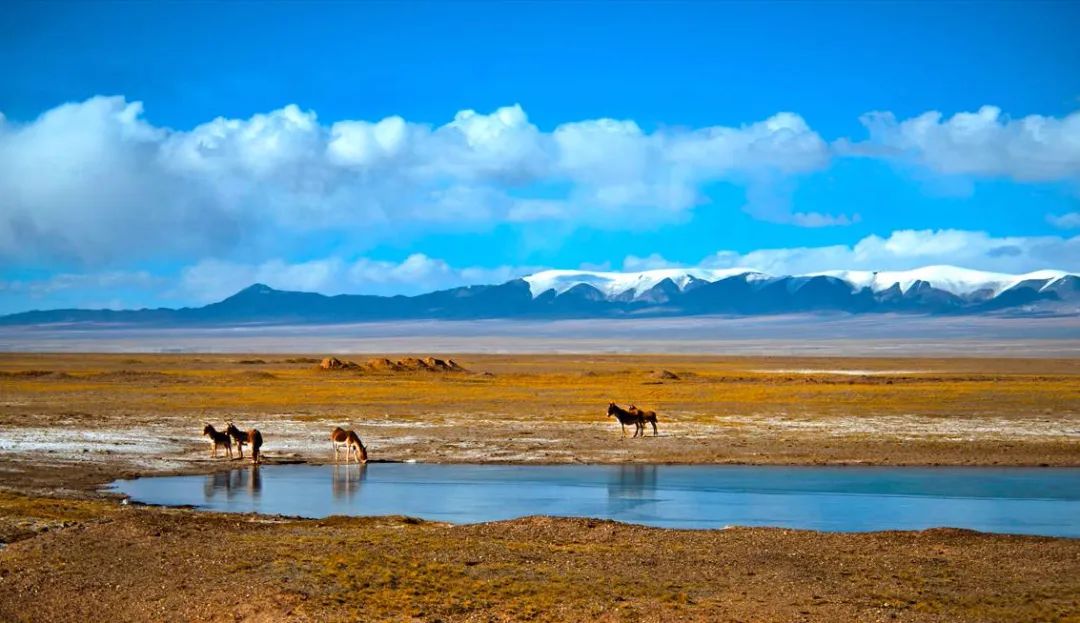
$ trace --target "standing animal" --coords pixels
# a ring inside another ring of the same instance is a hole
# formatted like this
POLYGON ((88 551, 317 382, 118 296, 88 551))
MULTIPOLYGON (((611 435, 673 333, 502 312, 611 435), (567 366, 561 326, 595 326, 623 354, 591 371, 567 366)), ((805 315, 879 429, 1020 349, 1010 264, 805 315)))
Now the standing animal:
POLYGON ((615 417, 622 426, 622 433, 625 438, 626 432, 626 424, 632 424, 636 427, 633 437, 637 437, 641 434, 643 434, 644 426, 642 419, 640 415, 629 410, 623 409, 613 402, 610 402, 607 411, 607 415, 615 417))
POLYGON ((232 445, 230 435, 226 432, 220 432, 207 422, 203 430, 203 435, 210 437, 211 449, 211 457, 216 459, 218 447, 223 446, 227 452, 230 459, 232 458, 232 445))
POLYGON ((645 423, 651 423, 654 432, 654 436, 658 436, 657 427, 657 416, 655 411, 643 410, 632 404, 628 407, 628 412, 638 415, 640 419, 640 425, 643 437, 644 435, 645 423))
POLYGON ((346 431, 340 427, 336 427, 330 434, 335 462, 338 462, 338 454, 341 447, 344 446, 346 450, 346 462, 348 463, 351 455, 355 454, 357 458, 358 463, 366 463, 368 459, 366 448, 355 431, 351 430, 346 431))
POLYGON ((235 426, 233 422, 228 422, 226 431, 229 436, 236 441, 239 452, 239 458, 243 459, 243 444, 250 444, 253 463, 258 464, 260 461, 260 449, 263 443, 261 433, 256 429, 251 429, 247 431, 242 431, 235 426))

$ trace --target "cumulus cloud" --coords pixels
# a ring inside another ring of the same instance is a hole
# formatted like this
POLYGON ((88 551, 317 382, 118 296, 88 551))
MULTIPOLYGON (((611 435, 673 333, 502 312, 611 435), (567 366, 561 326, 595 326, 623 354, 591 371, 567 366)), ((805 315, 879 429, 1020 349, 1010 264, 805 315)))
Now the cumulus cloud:
POLYGON ((543 269, 535 266, 455 267, 443 260, 416 253, 399 262, 362 258, 350 262, 334 257, 294 263, 278 260, 249 264, 216 260, 205 260, 181 270, 177 286, 166 294, 171 298, 202 303, 220 300, 254 283, 262 283, 277 289, 335 294, 416 294, 465 285, 498 284, 543 269))
POLYGON ((644 131, 630 120, 599 119, 565 123, 546 133, 531 123, 520 105, 504 107, 487 114, 465 109, 441 126, 411 122, 395 115, 381 120, 343 120, 325 125, 315 112, 291 105, 244 119, 217 118, 185 131, 156 126, 144 120, 142 104, 119 97, 98 97, 58 106, 25 125, 0 118, 0 257, 25 263, 65 262, 99 266, 157 257, 188 258, 222 256, 264 240, 287 241, 308 231, 335 231, 362 245, 407 232, 481 230, 501 222, 561 221, 608 228, 629 228, 681 218, 702 200, 700 186, 715 180, 745 181, 768 175, 791 175, 819 169, 829 161, 829 146, 800 116, 786 112, 746 126, 644 131))
POLYGON ((170 280, 144 270, 124 271, 120 270, 91 273, 61 273, 37 279, 29 278, 6 280, 0 280, 0 313, 23 311, 33 308, 67 308, 72 307, 117 309, 144 306, 151 294, 169 287, 170 280))
POLYGON ((622 266, 622 270, 626 272, 634 272, 658 269, 683 267, 686 265, 669 260, 658 253, 653 253, 647 256, 641 257, 632 254, 625 257, 622 266))
POLYGON ((888 158, 926 168, 941 174, 1007 178, 1025 182, 1039 182, 1080 179, 1080 110, 1061 118, 1033 115, 1013 120, 995 106, 984 106, 975 112, 961 112, 947 118, 939 111, 929 111, 910 119, 898 120, 893 113, 877 111, 864 114, 860 120, 869 133, 869 140, 862 142, 838 141, 836 147, 841 153, 888 158))
POLYGON ((1071 212, 1066 214, 1056 215, 1050 214, 1046 215, 1046 221, 1058 229, 1075 229, 1080 228, 1080 212, 1071 212))
POLYGON ((994 237, 983 231, 947 230, 901 230, 892 232, 887 238, 871 234, 852 245, 840 245, 753 250, 749 252, 721 251, 705 259, 701 265, 713 268, 748 267, 774 274, 794 274, 830 270, 852 269, 857 270, 903 270, 930 265, 946 264, 975 269, 1012 273, 1020 273, 1049 268, 1080 271, 1080 236, 1069 238, 1054 236, 1016 237, 994 237))

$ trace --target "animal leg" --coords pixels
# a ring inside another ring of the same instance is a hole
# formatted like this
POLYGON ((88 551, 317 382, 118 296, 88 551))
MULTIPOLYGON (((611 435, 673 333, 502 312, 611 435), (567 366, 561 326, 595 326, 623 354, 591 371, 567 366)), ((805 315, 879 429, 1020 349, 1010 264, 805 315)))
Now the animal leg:
POLYGON ((654 433, 654 437, 659 435, 658 434, 657 428, 657 424, 656 420, 652 420, 651 423, 654 433))

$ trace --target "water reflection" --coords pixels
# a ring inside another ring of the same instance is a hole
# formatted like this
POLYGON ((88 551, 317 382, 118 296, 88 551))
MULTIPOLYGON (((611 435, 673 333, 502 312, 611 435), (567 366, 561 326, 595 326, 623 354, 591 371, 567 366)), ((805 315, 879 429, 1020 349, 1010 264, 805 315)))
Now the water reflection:
POLYGON ((990 531, 1080 537, 1080 468, 845 468, 635 465, 601 466, 576 465, 542 466, 379 464, 365 466, 285 465, 238 469, 228 473, 139 479, 114 483, 113 489, 150 504, 196 505, 219 511, 252 512, 320 517, 345 514, 402 514, 440 521, 463 522, 490 521, 537 514, 601 517, 648 525, 687 528, 716 528, 728 525, 765 525, 835 531, 856 531, 951 526, 990 531))
POLYGON ((204 500, 209 501, 222 494, 226 500, 231 500, 238 494, 244 494, 252 500, 260 500, 262 487, 262 479, 259 466, 255 465, 245 468, 211 474, 205 477, 203 486, 204 500))
POLYGON ((616 470, 612 470, 607 483, 608 505, 608 512, 613 514, 624 513, 641 507, 655 501, 657 485, 657 465, 622 465, 616 470))
POLYGON ((366 478, 366 464, 347 465, 343 466, 334 463, 332 473, 332 494, 334 499, 339 500, 351 501, 354 495, 359 489, 360 482, 366 478))

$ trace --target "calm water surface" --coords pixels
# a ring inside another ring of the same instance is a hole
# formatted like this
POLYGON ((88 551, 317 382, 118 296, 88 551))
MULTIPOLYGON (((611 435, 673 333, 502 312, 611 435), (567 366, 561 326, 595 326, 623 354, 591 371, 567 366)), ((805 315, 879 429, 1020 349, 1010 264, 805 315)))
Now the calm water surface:
POLYGON ((686 528, 718 528, 731 525, 775 526, 830 531, 908 530, 947 526, 994 532, 1080 537, 1080 468, 928 468, 603 465, 531 466, 411 464, 371 464, 363 467, 296 465, 245 467, 228 472, 202 476, 154 477, 113 483, 112 489, 145 504, 190 505, 209 510, 306 516, 400 514, 432 520, 465 523, 492 521, 537 514, 603 518, 654 526, 686 528))

